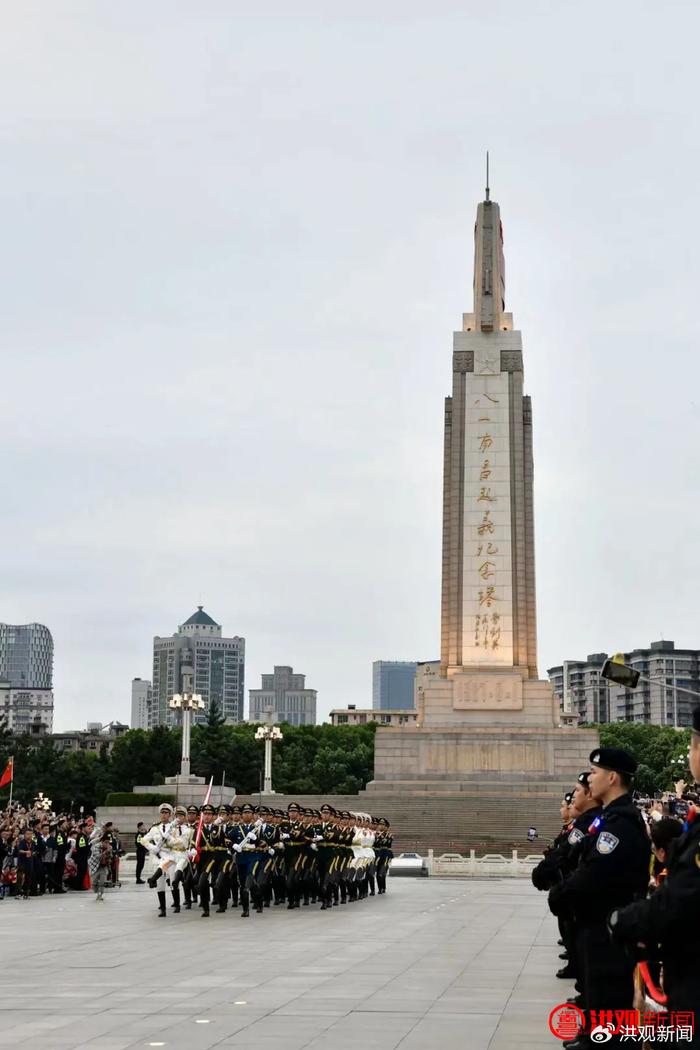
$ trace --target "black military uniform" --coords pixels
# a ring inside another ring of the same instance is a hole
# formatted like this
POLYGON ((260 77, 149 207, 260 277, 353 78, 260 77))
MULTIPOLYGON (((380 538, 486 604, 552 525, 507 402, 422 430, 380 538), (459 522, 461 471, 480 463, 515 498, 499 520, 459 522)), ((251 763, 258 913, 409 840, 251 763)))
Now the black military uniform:
MULTIPOLYGON (((220 866, 228 852, 224 830, 222 825, 211 823, 202 825, 202 831, 199 849, 197 892, 202 910, 201 917, 209 917, 210 893, 215 885, 220 866)), ((215 815, 216 811, 212 805, 202 806, 202 812, 215 815)))
POLYGON ((390 824, 388 820, 382 817, 378 819, 378 824, 382 826, 382 829, 375 840, 375 854, 377 857, 377 891, 380 895, 386 893, 386 880, 393 855, 392 844, 393 846, 393 836, 390 830, 390 824))
MULTIPOLYGON (((611 914, 610 927, 614 938, 634 948, 641 943, 650 951, 639 950, 640 957, 659 955, 663 964, 663 982, 668 1001, 664 1008, 671 1013, 694 1011, 695 1024, 692 1043, 683 1042, 684 1046, 700 1047, 700 979, 698 975, 698 929, 700 925, 700 813, 690 812, 685 833, 673 843, 668 864, 668 875, 661 885, 648 899, 633 903, 611 914)), ((693 732, 700 735, 700 706, 693 712, 693 732)))
MULTIPOLYGON (((589 833, 581 843, 580 862, 570 877, 553 887, 549 896, 550 907, 555 915, 569 914, 576 923, 576 954, 582 964, 582 991, 584 1007, 589 1011, 624 1010, 632 1008, 634 962, 622 948, 610 939, 606 921, 612 911, 645 894, 649 875, 650 845, 644 821, 630 794, 625 792, 603 807, 601 814, 592 822, 589 833)), ((632 777, 636 769, 636 761, 623 749, 609 748, 591 752, 591 765, 632 777)), ((570 1045, 575 1047, 588 1045, 582 1038, 570 1045)))
POLYGON ((144 881, 141 877, 145 863, 147 852, 146 848, 142 844, 142 839, 144 832, 142 823, 137 829, 135 838, 136 858, 136 867, 135 880, 137 884, 143 884, 144 881))
MULTIPOLYGON (((532 872, 532 882, 538 890, 549 890, 567 878, 575 871, 583 852, 587 836, 603 810, 598 805, 587 810, 565 825, 552 846, 546 851, 543 859, 532 872)), ((572 912, 558 914, 559 929, 565 952, 566 963, 556 974, 560 979, 579 978, 583 970, 582 960, 577 956, 577 946, 580 950, 580 944, 577 940, 575 917, 572 912)), ((588 789, 588 773, 584 772, 577 777, 578 783, 588 789)), ((565 797, 565 801, 572 802, 574 797, 573 793, 568 793, 565 797)))
MULTIPOLYGON (((198 883, 197 870, 195 864, 190 860, 184 872, 183 881, 183 886, 185 898, 184 906, 186 910, 191 910, 193 899, 195 904, 197 903, 197 887, 198 883)), ((199 807, 193 804, 187 807, 187 819, 189 824, 193 829, 193 844, 196 837, 196 833, 199 822, 199 816, 200 812, 199 807)))

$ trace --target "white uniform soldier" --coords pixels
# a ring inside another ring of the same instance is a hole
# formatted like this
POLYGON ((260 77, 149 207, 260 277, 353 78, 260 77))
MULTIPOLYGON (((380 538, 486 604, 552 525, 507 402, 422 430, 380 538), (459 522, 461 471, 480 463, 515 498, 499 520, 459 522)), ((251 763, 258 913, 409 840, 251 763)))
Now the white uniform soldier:
POLYGON ((165 876, 170 883, 173 900, 173 908, 176 913, 180 913, 180 898, 179 883, 183 881, 187 867, 195 857, 194 840, 195 834, 194 830, 187 822, 187 810, 181 806, 177 806, 174 812, 176 817, 165 833, 163 843, 160 850, 161 868, 165 876))
POLYGON ((148 880, 148 885, 152 888, 157 888, 157 892, 159 904, 159 917, 166 917, 166 884, 165 869, 168 865, 168 856, 161 856, 161 851, 166 848, 167 834, 172 826, 173 808, 169 803, 162 803, 159 808, 160 822, 153 825, 142 839, 142 844, 150 854, 157 866, 155 870, 148 880))

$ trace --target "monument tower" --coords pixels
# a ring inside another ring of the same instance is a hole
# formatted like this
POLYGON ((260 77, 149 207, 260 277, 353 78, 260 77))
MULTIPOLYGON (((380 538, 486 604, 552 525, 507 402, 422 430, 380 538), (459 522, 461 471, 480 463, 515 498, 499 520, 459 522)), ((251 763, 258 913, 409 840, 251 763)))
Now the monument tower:
POLYGON ((500 210, 487 189, 485 199, 477 206, 474 252, 473 311, 463 315, 462 330, 453 334, 453 389, 445 404, 444 447, 441 659, 437 662, 419 665, 416 677, 417 727, 378 730, 375 745, 375 778, 370 791, 442 781, 444 787, 511 778, 512 784, 530 779, 554 793, 587 764, 587 755, 597 744, 597 733, 564 727, 550 682, 538 680, 533 502, 532 412, 530 399, 524 392, 522 339, 505 307, 505 263, 500 210))

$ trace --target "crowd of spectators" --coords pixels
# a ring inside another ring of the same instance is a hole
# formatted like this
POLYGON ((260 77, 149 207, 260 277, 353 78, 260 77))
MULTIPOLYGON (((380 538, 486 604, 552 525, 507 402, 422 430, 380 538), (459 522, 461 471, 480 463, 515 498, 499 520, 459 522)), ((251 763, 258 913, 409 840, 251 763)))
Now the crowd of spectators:
POLYGON ((21 804, 15 804, 0 815, 0 901, 12 897, 18 900, 25 900, 43 895, 95 889, 100 898, 105 886, 118 883, 119 858, 123 853, 116 828, 110 823, 98 826, 92 815, 78 816, 50 811, 41 806, 27 807, 21 804))

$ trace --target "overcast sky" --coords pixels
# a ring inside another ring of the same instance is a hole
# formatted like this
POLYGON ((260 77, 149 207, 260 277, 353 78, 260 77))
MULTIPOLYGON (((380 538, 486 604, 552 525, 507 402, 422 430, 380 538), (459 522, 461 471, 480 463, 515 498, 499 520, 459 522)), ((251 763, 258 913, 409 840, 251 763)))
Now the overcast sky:
POLYGON ((565 658, 643 645, 660 637, 700 648, 699 576, 700 342, 698 335, 700 187, 698 7, 689 3, 610 2, 309 3, 221 0, 27 2, 5 5, 0 43, 0 352, 2 517, 0 551, 0 621, 47 623, 55 641, 56 726, 71 729, 91 720, 129 719, 131 678, 150 676, 152 636, 172 633, 199 605, 247 644, 247 689, 276 663, 292 664, 319 693, 319 716, 335 706, 371 705, 371 664, 374 659, 435 659, 439 654, 443 397, 450 392, 452 334, 471 305, 473 222, 484 184, 484 150, 491 149, 491 184, 506 230, 507 304, 524 339, 526 390, 533 396, 540 672, 565 658))

